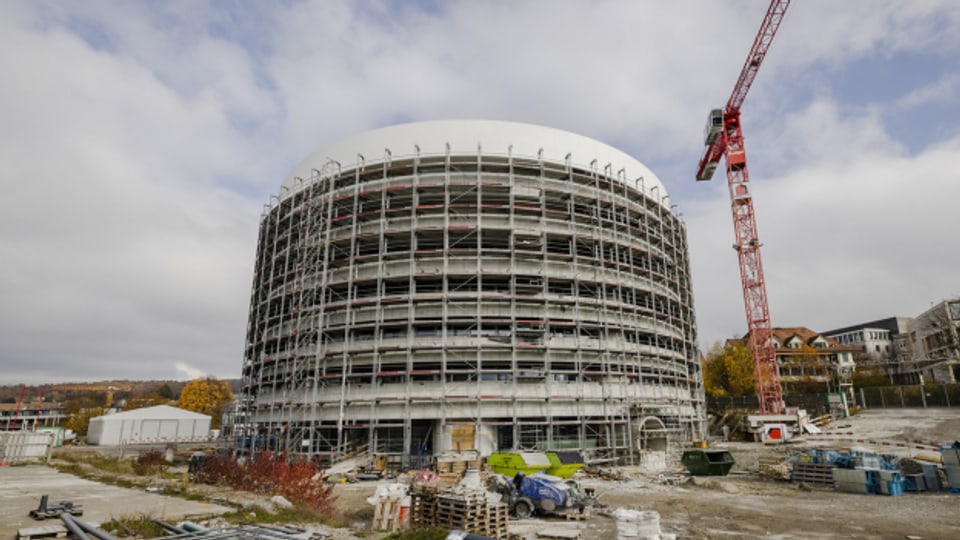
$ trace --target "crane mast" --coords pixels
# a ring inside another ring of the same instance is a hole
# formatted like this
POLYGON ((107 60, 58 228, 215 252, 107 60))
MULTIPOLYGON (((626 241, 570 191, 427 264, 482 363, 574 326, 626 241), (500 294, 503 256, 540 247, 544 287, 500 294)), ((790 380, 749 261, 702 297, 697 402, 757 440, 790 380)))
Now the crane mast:
POLYGON ((705 130, 705 152, 698 165, 697 181, 710 180, 721 158, 725 159, 736 243, 734 247, 738 255, 750 346, 754 362, 754 376, 761 414, 782 414, 784 405, 770 317, 753 202, 750 187, 743 133, 740 118, 740 109, 771 43, 781 23, 790 0, 772 0, 731 95, 724 109, 715 109, 710 112, 705 130))

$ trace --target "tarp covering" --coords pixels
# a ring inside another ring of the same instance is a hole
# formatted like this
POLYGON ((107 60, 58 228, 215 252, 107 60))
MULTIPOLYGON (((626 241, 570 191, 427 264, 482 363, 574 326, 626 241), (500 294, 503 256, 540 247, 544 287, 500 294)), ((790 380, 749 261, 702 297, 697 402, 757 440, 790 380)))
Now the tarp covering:
POLYGON ((142 443, 190 442, 207 440, 210 435, 211 416, 164 405, 151 407, 102 416, 91 419, 86 440, 90 445, 112 445, 142 443))

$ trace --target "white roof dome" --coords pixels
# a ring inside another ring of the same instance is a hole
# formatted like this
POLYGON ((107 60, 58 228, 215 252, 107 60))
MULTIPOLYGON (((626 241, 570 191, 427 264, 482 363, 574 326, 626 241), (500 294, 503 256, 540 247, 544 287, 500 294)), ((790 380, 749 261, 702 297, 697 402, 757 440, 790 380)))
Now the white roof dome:
POLYGON ((362 158, 367 164, 378 163, 390 158, 394 160, 412 157, 418 153, 421 157, 446 155, 448 143, 452 154, 477 154, 479 149, 485 155, 512 156, 536 159, 541 151, 543 160, 565 164, 568 154, 571 165, 588 170, 595 168, 648 193, 654 190, 661 199, 667 195, 665 188, 653 172, 638 160, 611 146, 575 133, 537 125, 513 122, 484 120, 440 120, 395 125, 354 135, 313 153, 297 165, 283 183, 281 199, 298 189, 297 177, 307 179, 312 176, 312 169, 322 170, 324 165, 332 161, 339 163, 341 170, 348 170, 358 166, 362 158))

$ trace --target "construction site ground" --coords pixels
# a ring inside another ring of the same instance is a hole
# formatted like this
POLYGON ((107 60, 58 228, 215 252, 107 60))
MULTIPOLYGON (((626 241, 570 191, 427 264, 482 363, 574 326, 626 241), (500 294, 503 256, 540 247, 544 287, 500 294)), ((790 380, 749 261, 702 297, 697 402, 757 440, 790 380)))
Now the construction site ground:
POLYGON ((70 501, 81 506, 83 510, 82 520, 99 524, 114 518, 146 514, 152 515, 159 519, 174 521, 214 515, 230 511, 232 508, 208 502, 173 497, 138 489, 124 488, 88 480, 69 474, 62 473, 51 467, 42 465, 0 467, 0 540, 13 540, 19 529, 62 523, 58 518, 38 521, 29 517, 30 510, 36 509, 43 494, 49 495, 49 506, 64 501, 70 501))
MULTIPOLYGON (((785 457, 809 447, 830 448, 866 447, 885 453, 907 456, 928 452, 920 443, 960 439, 960 409, 891 409, 866 411, 833 424, 826 436, 775 446, 741 442, 726 443, 738 462, 729 476, 692 478, 682 475, 675 486, 673 475, 650 475, 633 468, 612 468, 607 471, 624 479, 578 478, 584 487, 593 487, 608 510, 622 508, 658 511, 662 531, 683 539, 775 539, 908 538, 937 539, 960 538, 960 494, 941 492, 907 493, 901 496, 863 495, 836 492, 827 486, 808 486, 758 477, 758 459, 771 456, 785 457)), ((100 521, 115 517, 151 515, 172 520, 218 514, 227 508, 209 501, 228 501, 234 506, 248 504, 270 506, 265 498, 208 486, 191 486, 191 492, 207 498, 208 502, 189 501, 134 489, 107 486, 58 472, 48 467, 39 465, 26 467, 0 467, 0 540, 13 539, 17 528, 39 525, 26 516, 45 492, 53 502, 68 499, 85 506, 84 520, 100 521)), ((335 484, 338 527, 316 526, 336 539, 382 538, 386 533, 370 530, 375 508, 366 501, 376 490, 377 482, 335 484)), ((510 521, 510 531, 534 540, 544 529, 581 531, 584 539, 597 540, 615 537, 615 523, 610 517, 596 510, 588 520, 570 522, 560 517, 510 521)))
MULTIPOLYGON (((599 499, 611 509, 624 508, 658 511, 662 532, 674 534, 680 539, 907 539, 960 539, 960 494, 941 492, 906 493, 901 496, 863 495, 835 492, 830 486, 810 486, 762 478, 757 475, 759 458, 766 456, 784 457, 810 447, 843 449, 858 446, 907 457, 928 451, 916 443, 960 440, 960 409, 887 409, 861 411, 858 415, 833 423, 823 437, 814 440, 810 438, 776 446, 742 442, 725 443, 738 462, 726 477, 682 477, 680 485, 671 485, 669 475, 662 481, 658 475, 646 475, 636 469, 620 468, 610 471, 625 476, 626 480, 580 479, 582 486, 595 488, 599 499), (870 444, 867 440, 875 440, 884 444, 870 444)), ((615 538, 615 522, 603 513, 595 512, 590 519, 577 522, 558 518, 511 520, 510 530, 532 540, 544 529, 581 530, 583 539, 615 538)), ((362 484, 345 484, 339 491, 338 508, 354 523, 369 523, 373 509, 360 503, 373 492, 372 487, 362 484)))

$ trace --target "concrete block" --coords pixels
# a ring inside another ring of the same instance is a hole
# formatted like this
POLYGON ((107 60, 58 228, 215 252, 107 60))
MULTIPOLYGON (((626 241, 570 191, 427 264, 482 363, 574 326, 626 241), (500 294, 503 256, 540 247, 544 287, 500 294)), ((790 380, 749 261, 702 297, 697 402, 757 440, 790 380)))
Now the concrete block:
POLYGON ((960 465, 960 449, 948 448, 941 450, 942 461, 944 465, 960 465))
POLYGON ((863 484, 867 484, 867 473, 863 470, 834 468, 832 472, 834 482, 863 484))
POLYGON ((903 482, 901 471, 895 470, 881 470, 879 474, 882 482, 890 481, 899 482, 903 482))
POLYGON ((927 490, 934 491, 940 491, 942 488, 940 482, 938 471, 938 465, 930 463, 921 464, 924 476, 925 483, 927 487, 927 490))
POLYGON ((960 488, 960 465, 946 465, 944 468, 946 472, 949 485, 952 488, 960 488))
POLYGON ((863 483, 843 482, 838 482, 834 484, 835 491, 850 493, 867 494, 875 494, 875 490, 872 485, 863 483))
POLYGON ((927 490, 925 476, 923 473, 917 473, 915 474, 908 474, 904 476, 904 491, 923 491, 927 490))
POLYGON ((903 495, 904 491, 904 486, 902 482, 890 481, 886 481, 881 483, 881 490, 882 494, 890 496, 898 496, 903 495))

